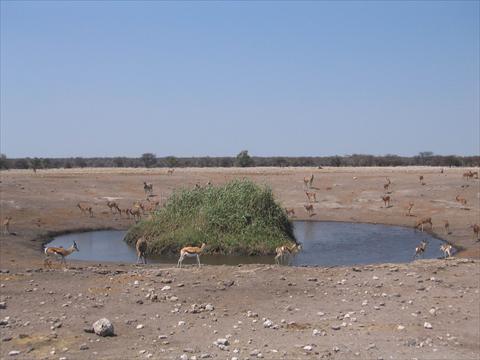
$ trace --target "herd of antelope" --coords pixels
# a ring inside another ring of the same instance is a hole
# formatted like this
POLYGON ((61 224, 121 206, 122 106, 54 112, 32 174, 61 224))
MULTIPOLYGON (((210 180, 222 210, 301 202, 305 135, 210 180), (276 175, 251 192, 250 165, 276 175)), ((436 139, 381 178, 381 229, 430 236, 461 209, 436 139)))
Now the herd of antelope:
MULTIPOLYGON (((151 214, 159 208, 159 201, 149 200, 153 193, 153 184, 144 182, 143 187, 146 200, 136 201, 130 206, 121 207, 116 201, 110 200, 105 203, 111 214, 125 215, 137 222, 146 214, 151 214)), ((45 247, 44 252, 46 257, 44 265, 51 268, 51 257, 55 257, 65 264, 65 258, 74 252, 79 250, 75 241, 69 248, 57 247, 45 247)), ((314 174, 303 179, 305 193, 308 203, 304 204, 305 209, 310 217, 315 215, 314 210, 314 203, 318 202, 316 192, 312 191, 314 178, 314 174)), ((275 263, 280 264, 286 260, 288 264, 292 257, 303 248, 299 244, 287 245, 276 247, 275 263)), ((200 256, 207 245, 203 242, 202 247, 188 246, 181 249, 177 266, 181 267, 185 257, 195 257, 200 267, 200 256)), ((147 263, 148 241, 142 236, 136 242, 137 262, 147 263)), ((385 208, 391 207, 392 181, 387 177, 383 187, 384 193, 381 197, 385 208)), ((414 223, 414 229, 424 231, 424 227, 428 225, 431 231, 433 228, 432 217, 422 217, 414 223)), ((93 206, 80 202, 76 205, 83 215, 94 217, 93 206)), ((415 249, 414 258, 421 256, 425 253, 428 243, 425 239, 415 249)), ((6 216, 3 222, 3 235, 15 234, 10 231, 11 216, 6 216)), ((450 244, 443 244, 440 248, 446 258, 451 256, 453 248, 450 244)), ((473 230, 474 240, 480 241, 480 227, 477 223, 469 226, 473 230)), ((469 170, 462 175, 467 179, 478 179, 478 172, 469 170)), ((411 213, 415 203, 411 200, 406 207, 405 216, 416 216, 411 213)), ((458 195, 454 199, 466 209, 467 199, 458 195)), ((451 234, 449 221, 444 219, 444 226, 445 234, 451 234)), ((287 216, 295 217, 295 208, 285 208, 287 216)), ((419 181, 422 186, 426 185, 424 175, 419 175, 419 181)), ((175 169, 168 169, 167 174, 172 175, 175 169)), ((354 176, 354 180, 359 179, 354 176)), ((207 186, 212 184, 208 182, 207 186)))

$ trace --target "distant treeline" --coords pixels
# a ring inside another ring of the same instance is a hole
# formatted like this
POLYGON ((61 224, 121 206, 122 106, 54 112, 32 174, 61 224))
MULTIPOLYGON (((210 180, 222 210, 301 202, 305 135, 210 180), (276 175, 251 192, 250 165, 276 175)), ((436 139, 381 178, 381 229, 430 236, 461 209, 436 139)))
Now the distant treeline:
POLYGON ((81 157, 67 158, 7 158, 5 154, 0 154, 0 169, 36 169, 100 167, 141 167, 156 168, 193 167, 253 167, 257 166, 274 167, 287 167, 291 166, 300 167, 308 167, 329 166, 338 167, 361 166, 410 166, 421 165, 426 166, 463 167, 480 167, 480 156, 462 156, 450 155, 446 156, 436 155, 430 152, 422 152, 416 156, 408 157, 393 155, 376 156, 372 155, 357 154, 340 156, 306 157, 261 157, 251 156, 244 150, 235 157, 176 157, 172 156, 158 157, 151 153, 146 153, 139 157, 103 157, 85 158, 81 157))

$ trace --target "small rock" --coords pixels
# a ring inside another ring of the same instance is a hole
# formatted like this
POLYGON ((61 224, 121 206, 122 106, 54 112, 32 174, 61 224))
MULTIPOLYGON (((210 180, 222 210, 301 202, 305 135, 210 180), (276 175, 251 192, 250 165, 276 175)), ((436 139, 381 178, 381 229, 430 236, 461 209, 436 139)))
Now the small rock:
POLYGON ((92 325, 95 333, 96 334, 103 337, 108 336, 113 336, 114 334, 114 328, 112 323, 107 319, 103 318, 98 320, 92 325))
POLYGON ((268 319, 264 321, 263 326, 266 328, 271 328, 273 326, 273 322, 270 320, 268 319))
POLYGON ((0 302, 0 309, 6 309, 6 302, 0 302))
POLYGON ((424 328, 427 329, 431 329, 433 328, 431 324, 429 322, 425 322, 424 324, 424 328))
POLYGON ((161 291, 166 291, 171 289, 171 286, 167 285, 163 287, 162 287, 161 291))
POLYGON ((205 310, 208 311, 212 311, 214 310, 214 306, 211 304, 206 304, 205 306, 205 310))
POLYGON ((219 345, 228 346, 229 344, 229 343, 228 339, 224 338, 220 338, 218 339, 213 343, 218 346, 219 345))
POLYGON ((333 330, 340 330, 341 328, 341 326, 339 325, 332 325, 331 328, 333 330))
POLYGON ((144 325, 142 324, 138 324, 136 327, 136 329, 143 329, 144 327, 144 325))
POLYGON ((311 345, 307 345, 303 347, 303 350, 308 351, 312 351, 313 349, 313 347, 311 345))
POLYGON ((403 330, 406 328, 402 325, 398 325, 397 330, 403 330))
POLYGON ((84 343, 80 345, 79 350, 88 350, 89 348, 89 346, 85 343, 84 343))
POLYGON ((188 355, 186 354, 182 354, 180 357, 181 360, 188 360, 188 355))
POLYGON ((11 356, 16 356, 20 354, 21 352, 17 350, 13 350, 9 352, 8 355, 11 356))

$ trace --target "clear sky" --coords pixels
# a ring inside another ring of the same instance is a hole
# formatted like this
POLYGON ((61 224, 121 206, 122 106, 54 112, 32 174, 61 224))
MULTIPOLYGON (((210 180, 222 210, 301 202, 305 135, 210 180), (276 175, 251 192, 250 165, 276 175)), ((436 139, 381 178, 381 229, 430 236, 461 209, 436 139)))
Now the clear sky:
POLYGON ((261 2, 185 2, 1 1, 1 143, 0 150, 9 157, 118 156, 139 156, 146 151, 162 156, 233 156, 244 149, 257 156, 317 156, 356 153, 414 155, 421 151, 432 151, 437 154, 475 155, 480 153, 479 67, 479 33, 480 1, 261 2))

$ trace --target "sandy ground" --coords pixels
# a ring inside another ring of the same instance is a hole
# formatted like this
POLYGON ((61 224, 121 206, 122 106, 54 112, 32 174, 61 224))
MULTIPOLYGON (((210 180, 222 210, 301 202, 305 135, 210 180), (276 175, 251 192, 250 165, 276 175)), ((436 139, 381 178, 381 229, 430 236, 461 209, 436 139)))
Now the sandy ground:
POLYGON ((409 168, 324 168, 178 169, 170 176, 165 169, 98 169, 1 172, 1 218, 12 216, 11 231, 17 234, 0 236, 0 358, 53 359, 121 359, 125 358, 182 359, 216 358, 221 359, 301 359, 306 358, 351 359, 480 359, 480 307, 479 302, 480 274, 480 245, 469 226, 480 221, 480 186, 478 180, 466 180, 461 176, 466 169, 409 168), (294 207, 297 219, 367 222, 413 226, 419 217, 432 216, 434 233, 462 250, 451 260, 420 260, 413 263, 331 268, 294 268, 264 265, 187 267, 181 270, 160 265, 98 264, 70 262, 68 269, 43 270, 42 243, 52 234, 70 231, 108 228, 125 229, 134 221, 110 213, 105 204, 110 197, 124 207, 131 206, 133 201, 144 199, 143 181, 153 183, 155 199, 163 202, 177 187, 222 183, 231 179, 244 177, 269 185, 284 207, 294 207), (114 324, 116 336, 104 338, 83 331, 95 321, 105 316, 114 324), (307 202, 303 178, 313 173, 315 177, 311 191, 316 192, 315 215, 310 217, 303 207, 307 202), (391 207, 385 208, 382 199, 387 175, 391 180, 391 207), (75 207, 78 201, 93 206, 95 217, 85 216, 75 207), (404 215, 409 201, 415 202, 411 216, 404 215), (468 201, 464 207, 454 199, 458 194, 468 201), (443 220, 449 220, 451 234, 445 233, 443 220), (226 339, 226 346, 213 344, 218 339, 226 339), (424 175, 424 186, 418 179, 424 175))

